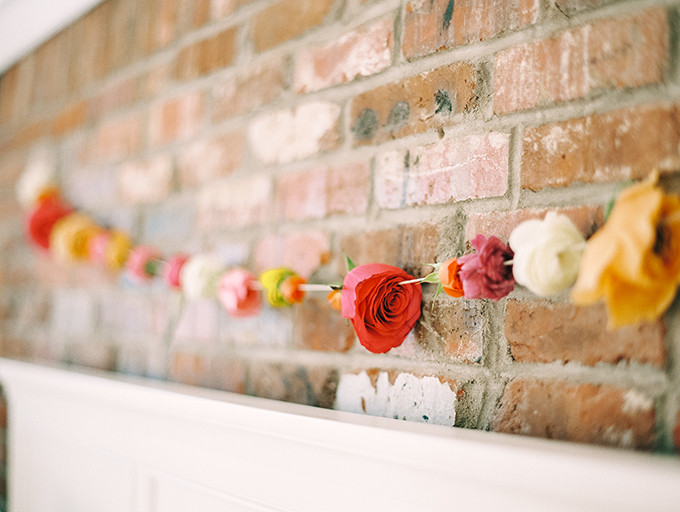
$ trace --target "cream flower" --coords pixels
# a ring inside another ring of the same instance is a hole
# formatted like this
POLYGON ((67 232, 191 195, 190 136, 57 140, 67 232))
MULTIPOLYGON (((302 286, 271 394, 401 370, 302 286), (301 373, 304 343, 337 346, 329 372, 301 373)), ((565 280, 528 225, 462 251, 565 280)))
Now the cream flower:
POLYGON ((16 186, 16 191, 17 199, 24 209, 28 209, 35 205, 41 197, 50 192, 56 190, 57 186, 53 164, 44 156, 40 158, 35 158, 28 163, 16 186))
POLYGON ((216 256, 208 254, 200 254, 189 258, 180 271, 180 279, 182 290, 187 298, 191 299, 210 298, 216 297, 219 279, 225 268, 224 264, 216 256))
POLYGON ((523 222, 513 230, 509 238, 509 244, 515 253, 513 259, 513 274, 517 282, 539 296, 548 296, 556 294, 574 284, 578 273, 581 256, 585 246, 585 238, 567 216, 549 211, 543 220, 536 219, 523 222))

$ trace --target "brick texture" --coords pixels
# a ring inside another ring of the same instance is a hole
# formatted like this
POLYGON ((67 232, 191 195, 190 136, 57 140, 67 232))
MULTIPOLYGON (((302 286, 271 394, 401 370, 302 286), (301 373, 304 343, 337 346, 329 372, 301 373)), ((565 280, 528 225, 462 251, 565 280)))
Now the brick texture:
POLYGON ((189 45, 181 50, 177 59, 177 77, 182 80, 187 80, 196 78, 223 68, 227 66, 233 62, 235 56, 236 46, 236 28, 229 28, 219 34, 189 45))
POLYGON ((513 359, 520 362, 536 362, 547 363, 557 361, 565 363, 574 361, 591 366, 600 363, 638 362, 660 367, 665 364, 664 327, 662 322, 623 327, 615 330, 607 330, 604 306, 580 307, 569 304, 552 304, 540 302, 522 302, 511 300, 506 305, 505 334, 513 359))
POLYGON ((653 169, 668 159, 679 155, 678 148, 680 136, 677 130, 678 115, 676 105, 650 104, 606 113, 527 129, 524 133, 522 145, 522 187, 536 191, 546 187, 564 187, 576 182, 597 183, 644 177, 653 169))
POLYGON ((149 140, 151 145, 160 145, 192 136, 197 132, 203 121, 205 107, 203 94, 199 91, 186 94, 154 105, 151 109, 149 121, 149 140))
POLYGON ((633 87, 662 81, 668 64, 669 52, 669 35, 665 9, 650 10, 628 17, 600 22, 561 34, 551 39, 515 47, 500 52, 496 55, 494 70, 494 109, 497 114, 530 108, 542 104, 564 101, 582 97, 601 88, 624 87, 633 87), (521 67, 522 73, 516 72, 521 67))
POLYGON ((263 237, 255 244, 254 267, 258 273, 270 268, 285 267, 290 268, 305 278, 309 278, 321 266, 329 262, 330 250, 330 242, 328 237, 325 233, 315 232, 304 232, 287 235, 275 235, 263 237))
POLYGON ((348 350, 353 346, 355 338, 354 330, 349 322, 341 316, 339 312, 331 309, 324 297, 310 297, 294 311, 294 344, 295 348, 314 350, 344 352, 348 350))
POLYGON ((200 185, 204 185, 231 174, 241 166, 246 143, 243 131, 235 131, 211 139, 195 141, 180 149, 177 156, 177 166, 181 188, 190 188, 200 185))
POLYGON ((583 384, 577 385, 564 382, 541 381, 530 379, 516 379, 507 386, 492 425, 493 430, 502 432, 631 448, 649 449, 654 446, 655 438, 654 430, 655 412, 654 403, 650 398, 635 390, 618 388, 606 385, 583 384))

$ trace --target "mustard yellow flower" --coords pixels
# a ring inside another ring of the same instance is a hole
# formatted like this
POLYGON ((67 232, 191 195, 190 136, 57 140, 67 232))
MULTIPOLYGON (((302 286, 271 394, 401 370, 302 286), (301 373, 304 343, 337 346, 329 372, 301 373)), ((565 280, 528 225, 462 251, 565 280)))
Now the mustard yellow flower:
POLYGON ((60 219, 54 226, 50 235, 50 248, 57 259, 68 262, 88 259, 89 254, 89 243, 92 238, 101 232, 101 228, 94 223, 91 219, 82 213, 74 212, 60 219))
POLYGON ((130 238, 124 233, 120 231, 112 231, 110 237, 105 254, 105 260, 108 267, 112 270, 119 270, 124 266, 130 253, 132 246, 130 238))
POLYGON ((275 269, 267 270, 261 275, 260 280, 266 291, 268 302, 275 307, 280 307, 289 306, 290 304, 284 297, 280 289, 281 283, 288 277, 295 275, 293 271, 287 268, 277 268, 275 269))
POLYGON ((581 261, 578 278, 572 293, 573 300, 578 304, 589 304, 603 299, 607 307, 609 327, 617 327, 644 321, 653 321, 662 315, 672 302, 680 280, 680 197, 666 194, 657 185, 658 173, 654 172, 648 179, 625 190, 619 195, 607 222, 587 243, 581 261))

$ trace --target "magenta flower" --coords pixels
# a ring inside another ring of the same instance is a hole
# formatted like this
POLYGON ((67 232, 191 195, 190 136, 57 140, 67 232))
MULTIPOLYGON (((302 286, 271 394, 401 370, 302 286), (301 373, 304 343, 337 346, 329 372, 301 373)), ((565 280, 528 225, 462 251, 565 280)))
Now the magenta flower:
POLYGON ((238 317, 245 317, 255 315, 260 311, 262 303, 261 292, 253 286, 257 284, 257 279, 252 273, 245 269, 241 268, 234 268, 223 275, 220 280, 218 286, 217 297, 225 309, 231 316, 238 317))
POLYGON ((496 300, 506 296, 514 289, 515 281, 512 270, 512 265, 505 265, 506 261, 512 260, 514 256, 512 249, 495 236, 487 238, 480 234, 475 237, 471 242, 477 253, 469 254, 457 259, 462 266, 460 276, 463 283, 464 297, 473 299, 484 298, 496 300))

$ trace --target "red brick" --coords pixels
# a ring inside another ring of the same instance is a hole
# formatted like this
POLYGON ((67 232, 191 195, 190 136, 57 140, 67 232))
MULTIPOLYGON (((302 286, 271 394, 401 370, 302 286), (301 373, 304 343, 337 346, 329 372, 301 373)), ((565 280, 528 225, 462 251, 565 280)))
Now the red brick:
POLYGON ((368 203, 369 185, 370 174, 368 166, 362 163, 349 163, 345 165, 330 167, 318 167, 302 171, 282 173, 277 186, 277 216, 289 220, 300 220, 314 218, 322 218, 329 214, 336 213, 362 213, 366 211, 368 203))
POLYGON ((312 156, 338 147, 340 142, 339 125, 341 108, 334 103, 320 102, 311 102, 303 104, 291 109, 265 113, 255 118, 248 127, 248 138, 251 149, 257 158, 264 163, 284 163, 312 156))
POLYGON ((213 90, 213 110, 214 118, 218 120, 248 113, 277 99, 284 89, 285 70, 283 59, 273 59, 275 60, 264 61, 251 65, 244 71, 221 80, 219 84, 213 90))
POLYGON ((472 110, 478 105, 478 98, 476 94, 476 70, 473 65, 466 63, 458 63, 438 68, 398 82, 386 85, 360 95, 353 100, 351 110, 352 128, 356 144, 373 144, 416 133, 438 129, 452 122, 451 116, 472 110))
POLYGON ((265 398, 327 408, 332 408, 338 380, 337 370, 326 367, 312 367, 262 362, 258 362, 256 368, 251 368, 248 375, 247 393, 253 395, 265 398))
POLYGON ((42 120, 22 125, 20 129, 12 133, 10 137, 4 141, 0 141, 0 152, 10 149, 15 149, 19 147, 28 145, 49 134, 51 123, 42 120))
POLYGON ((398 208, 408 205, 437 204, 474 198, 501 196, 507 191, 509 140, 508 134, 492 132, 484 135, 472 135, 455 138, 448 138, 433 144, 417 147, 407 151, 401 150, 389 151, 378 156, 376 160, 375 179, 375 197, 382 208, 398 208))
POLYGON ((57 116, 52 123, 52 130, 55 135, 61 136, 79 128, 85 123, 88 117, 88 102, 81 101, 67 105, 57 116))
POLYGON ((66 353, 66 362, 79 365, 106 371, 113 371, 116 365, 117 353, 116 347, 110 344, 98 343, 93 343, 91 339, 83 343, 71 343, 67 346, 66 353))
POLYGON ((345 34, 336 41, 318 46, 305 46, 299 53, 297 57, 294 74, 294 88, 298 93, 314 91, 342 83, 350 82, 356 78, 372 75, 385 69, 391 64, 394 41, 393 28, 393 17, 389 17, 359 28, 345 34))
POLYGON ((226 391, 243 394, 246 392, 247 365, 243 361, 235 359, 229 355, 211 354, 209 362, 208 376, 204 380, 205 386, 226 391))
POLYGON ((664 337, 665 331, 663 322, 647 323, 611 330, 606 329, 607 320, 604 306, 578 307, 571 304, 552 304, 545 302, 523 302, 511 300, 506 304, 505 334, 514 360, 521 362, 537 362, 546 363, 560 361, 564 363, 575 361, 591 366, 601 363, 617 364, 621 361, 644 363, 663 368, 665 361, 664 337))
POLYGON ((199 90, 154 105, 151 109, 149 124, 149 137, 151 145, 161 145, 169 142, 188 138, 197 132, 203 123, 204 111, 204 100, 203 95, 199 90))
POLYGON ((602 88, 634 87, 663 81, 669 59, 669 40, 667 16, 664 9, 657 8, 623 18, 602 21, 567 32, 551 39, 518 46, 499 52, 495 58, 494 81, 494 109, 497 114, 583 97, 602 88))
POLYGON ((341 316, 340 312, 333 310, 327 301, 325 295, 319 294, 319 296, 309 296, 299 305, 294 310, 294 331, 293 335, 294 347, 298 349, 309 350, 344 352, 350 349, 354 345, 355 334, 351 324, 341 316))
POLYGON ((152 68, 140 78, 139 93, 140 99, 147 98, 153 98, 166 90, 171 82, 176 67, 174 61, 170 61, 159 64, 152 68))
MULTIPOLYGON (((472 240, 476 235, 495 236, 507 242, 512 230, 524 221, 543 218, 548 210, 538 209, 526 209, 507 212, 496 211, 484 213, 471 213, 468 218, 465 234, 466 240, 472 240)), ((586 238, 593 234, 604 223, 603 212, 600 207, 583 206, 568 208, 551 208, 551 210, 568 216, 586 238)))
POLYGON ((7 125, 14 123, 30 112, 32 93, 34 59, 29 55, 13 66, 2 75, 2 87, 0 97, 0 103, 2 107, 0 119, 0 123, 7 125))
POLYGON ((289 40, 293 39, 322 24, 327 17, 333 5, 333 0, 282 0, 260 11, 254 18, 251 28, 251 35, 256 51, 260 52, 281 44, 289 40))
POLYGON ((424 304, 421 318, 415 328, 416 336, 419 343, 428 347, 430 351, 442 356, 466 363, 478 363, 482 361, 483 349, 484 318, 480 302, 474 301, 454 300, 447 296, 442 295, 440 299, 433 302, 424 304))
POLYGON ((177 58, 177 77, 181 80, 190 80, 211 73, 228 66, 233 62, 236 50, 236 37, 237 29, 232 27, 227 29, 216 35, 191 44, 183 48, 180 52, 177 58))
POLYGON ((169 378, 173 381, 193 386, 197 386, 201 385, 203 380, 207 374, 210 364, 210 357, 207 355, 203 355, 190 352, 181 351, 173 354, 169 370, 169 378))
POLYGON ((33 83, 33 105, 39 105, 60 100, 66 97, 68 81, 68 68, 63 64, 67 61, 68 41, 64 33, 55 36, 38 48, 35 52, 35 63, 33 83))
POLYGON ((111 72, 117 70, 130 63, 130 59, 134 49, 135 39, 133 35, 136 14, 135 9, 136 0, 116 0, 110 2, 112 6, 106 25, 106 33, 104 37, 105 45, 105 58, 107 72, 111 72))
POLYGON ((552 382, 521 378, 517 378, 507 385, 499 409, 496 413, 491 426, 493 431, 622 447, 651 449, 655 442, 654 424, 655 420, 655 409, 652 399, 635 390, 619 388, 608 385, 578 384, 556 381, 552 382))
POLYGON ((285 235, 273 235, 265 237, 259 240, 255 247, 254 257, 256 273, 272 268, 281 267, 289 267, 305 278, 309 278, 318 268, 328 262, 330 255, 330 242, 327 234, 317 231, 285 235))
POLYGON ((137 38, 135 48, 139 56, 145 56, 165 47, 174 40, 177 34, 178 28, 179 3, 175 0, 149 0, 141 4, 137 4, 137 8, 135 14, 136 21, 135 32, 137 38))
POLYGON ((421 277, 430 271, 429 267, 423 268, 424 264, 436 261, 436 255, 441 235, 441 227, 434 224, 422 224, 415 226, 404 226, 392 229, 354 233, 343 236, 340 240, 339 246, 341 253, 337 260, 337 272, 344 276, 346 271, 344 258, 340 257, 343 252, 353 260, 357 265, 372 263, 383 263, 403 268, 408 272, 417 277, 421 277))
POLYGON ((537 0, 522 0, 518 2, 498 2, 494 0, 410 0, 406 5, 402 50, 407 59, 468 43, 488 39, 509 31, 516 30, 537 21, 539 8, 537 0))
POLYGON ((263 223, 269 217, 269 206, 271 199, 271 181, 266 175, 248 175, 246 176, 232 176, 219 182, 213 182, 201 191, 198 198, 199 220, 200 227, 204 229, 212 229, 218 227, 240 227, 253 224, 263 223))
POLYGON ((131 78, 120 81, 108 86, 91 101, 89 114, 93 118, 100 118, 108 114, 124 108, 132 104, 137 98, 138 82, 136 78, 131 78))
POLYGON ((588 9, 597 8, 614 2, 617 0, 555 0, 554 5, 560 11, 565 14, 571 14, 588 9))
POLYGON ((122 201, 127 204, 133 204, 156 203, 167 199, 170 194, 172 186, 172 161, 168 156, 160 155, 145 160, 128 162, 121 167, 119 177, 119 185, 122 201))
POLYGON ((178 32, 181 34, 200 28, 209 23, 212 17, 211 0, 180 0, 179 13, 178 32))
POLYGON ((102 122, 96 129, 94 138, 86 149, 86 159, 99 161, 104 160, 123 158, 137 153, 141 149, 142 133, 142 117, 138 114, 128 114, 130 115, 120 116, 102 122))
POLYGON ((67 29, 71 40, 71 49, 69 53, 69 59, 68 68, 69 72, 68 87, 70 91, 78 91, 100 79, 105 75, 107 63, 105 57, 105 40, 111 7, 109 1, 101 4, 67 29))
POLYGON ((522 187, 533 190, 539 190, 546 187, 565 187, 575 182, 598 183, 645 177, 651 170, 670 157, 679 156, 680 133, 676 130, 679 120, 678 109, 675 105, 653 104, 612 111, 602 114, 527 129, 523 137, 522 160, 522 187))
POLYGON ((240 131, 234 131, 215 138, 197 141, 181 149, 177 158, 177 163, 180 183, 183 188, 192 187, 209 183, 216 179, 230 175, 241 166, 245 144, 245 134, 240 131))

